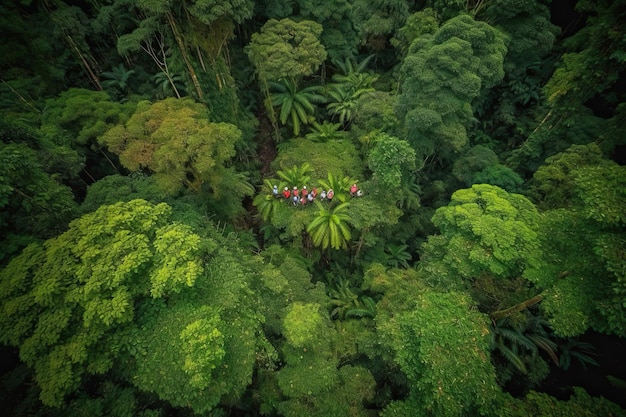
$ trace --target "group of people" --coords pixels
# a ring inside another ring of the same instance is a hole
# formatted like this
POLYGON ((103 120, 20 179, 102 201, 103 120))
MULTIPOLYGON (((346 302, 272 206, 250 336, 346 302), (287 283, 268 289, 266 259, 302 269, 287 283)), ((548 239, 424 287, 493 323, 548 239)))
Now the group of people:
MULTIPOLYGON (((326 190, 322 189, 318 191, 317 186, 310 190, 307 189, 307 186, 303 186, 302 189, 298 189, 295 185, 291 191, 288 187, 284 187, 283 191, 279 192, 277 185, 274 185, 272 191, 273 196, 276 198, 283 198, 286 200, 291 201, 294 206, 303 205, 314 202, 318 198, 322 201, 332 201, 335 194, 333 189, 326 190)), ((353 184, 350 189, 350 195, 354 197, 358 197, 362 196, 362 191, 358 188, 356 184, 353 184)))

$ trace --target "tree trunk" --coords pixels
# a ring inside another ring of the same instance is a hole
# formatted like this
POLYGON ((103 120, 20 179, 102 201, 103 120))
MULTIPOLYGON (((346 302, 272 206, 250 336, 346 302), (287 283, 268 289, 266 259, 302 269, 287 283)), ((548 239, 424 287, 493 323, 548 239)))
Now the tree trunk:
POLYGON ((491 320, 496 320, 507 317, 515 313, 519 312, 540 302, 544 297, 540 294, 539 294, 516 305, 512 307, 506 309, 500 310, 490 313, 491 320))
POLYGON ((192 65, 187 52, 186 48, 175 21, 173 16, 171 13, 167 13, 166 16, 171 29, 174 36, 181 52, 182 57, 187 67, 189 73, 191 77, 199 99, 203 99, 203 92, 201 87, 196 73, 192 65))

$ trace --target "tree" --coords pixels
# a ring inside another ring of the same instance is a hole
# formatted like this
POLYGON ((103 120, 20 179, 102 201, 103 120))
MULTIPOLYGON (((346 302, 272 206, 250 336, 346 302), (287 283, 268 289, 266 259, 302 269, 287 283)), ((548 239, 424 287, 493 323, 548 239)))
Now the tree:
POLYGON ((111 71, 106 71, 101 74, 101 78, 106 78, 106 80, 102 81, 102 84, 105 89, 111 89, 114 96, 119 96, 117 97, 123 100, 128 93, 130 88, 129 78, 136 72, 133 70, 126 70, 122 64, 120 64, 116 67, 112 67, 111 71))
POLYGON ((327 106, 328 112, 334 117, 338 117, 340 123, 344 126, 348 126, 354 118, 355 114, 354 110, 359 98, 364 94, 375 91, 372 85, 378 78, 378 76, 362 72, 365 68, 372 57, 371 55, 358 64, 353 64, 351 60, 347 59, 343 62, 339 61, 334 64, 342 71, 332 75, 333 82, 328 85, 327 93, 331 101, 327 106))
MULTIPOLYGON (((543 256, 539 265, 525 272, 525 277, 545 292, 541 307, 556 333, 563 337, 579 335, 592 328, 603 333, 621 335, 625 334, 624 285, 623 251, 624 243, 624 207, 626 196, 624 192, 624 167, 608 161, 603 161, 597 165, 581 166, 570 171, 570 180, 563 183, 563 188, 572 196, 562 204, 567 208, 556 208, 545 213, 540 224, 540 238, 543 256)), ((565 168, 568 161, 577 160, 574 153, 567 152, 557 157, 543 174, 551 172, 555 175, 544 176, 540 186, 548 185, 552 178, 556 185, 562 178, 557 166, 565 168)))
POLYGON ((210 122, 208 111, 204 105, 195 103, 190 99, 176 99, 170 98, 155 103, 143 102, 139 103, 136 111, 126 123, 115 126, 100 138, 100 142, 106 145, 113 152, 119 155, 121 163, 131 171, 147 169, 155 173, 156 181, 168 192, 174 194, 184 188, 200 193, 206 183, 216 198, 240 197, 250 193, 249 187, 232 187, 239 181, 233 169, 225 166, 235 153, 235 144, 241 139, 241 131, 231 124, 210 122), (231 196, 228 191, 236 191, 231 196))
POLYGON ((271 102, 273 107, 280 107, 279 118, 280 122, 284 125, 291 120, 291 125, 294 136, 300 135, 301 126, 315 121, 315 104, 325 103, 325 99, 320 93, 323 87, 319 86, 310 86, 299 90, 296 82, 292 79, 284 79, 279 82, 270 82, 270 89, 275 90, 271 95, 271 102))
POLYGON ((341 123, 331 123, 327 121, 323 121, 322 124, 316 123, 318 122, 313 122, 311 128, 311 132, 306 135, 306 139, 307 139, 313 142, 324 142, 336 140, 341 140, 347 138, 347 132, 341 130, 341 123))
POLYGON ((252 35, 250 43, 247 49, 248 56, 257 70, 258 76, 262 83, 284 79, 292 78, 296 79, 313 74, 326 58, 326 51, 319 41, 319 37, 322 31, 321 25, 312 21, 306 20, 296 22, 290 19, 279 20, 271 19, 262 27, 260 32, 252 35))
POLYGON ((462 410, 469 413, 484 413, 490 409, 499 391, 496 381, 495 372, 488 355, 489 339, 488 319, 483 315, 470 309, 471 302, 463 294, 451 292, 442 294, 430 292, 418 296, 418 308, 402 315, 399 319, 399 328, 394 345, 405 347, 396 350, 396 361, 413 386, 410 396, 419 404, 419 408, 431 415, 446 416, 455 416, 460 414, 462 410))
POLYGON ((348 225, 350 222, 350 217, 346 211, 350 203, 342 203, 332 208, 327 208, 316 201, 319 211, 318 216, 308 225, 307 232, 311 235, 314 245, 319 246, 323 249, 327 249, 329 246, 335 249, 347 248, 347 244, 350 240, 351 236, 350 230, 348 225))
POLYGON ((455 191, 449 205, 438 209, 433 217, 433 224, 439 228, 441 235, 429 237, 422 254, 422 267, 445 286, 453 284, 457 278, 468 279, 486 274, 503 279, 515 277, 524 272, 528 268, 538 265, 541 251, 538 237, 539 213, 533 204, 523 196, 509 193, 497 187, 485 184, 477 184, 468 189, 455 191))
POLYGON ((461 415, 465 413, 475 415, 486 414, 495 403, 499 390, 494 369, 489 357, 490 334, 488 317, 473 308, 473 302, 467 294, 453 291, 439 292, 426 285, 422 273, 415 270, 385 269, 381 264, 372 264, 365 273, 363 288, 372 292, 380 299, 377 304, 376 328, 379 342, 387 349, 377 350, 377 361, 390 361, 397 365, 406 379, 403 387, 395 387, 407 393, 403 400, 391 401, 380 414, 386 416, 399 415, 461 415))
POLYGON ((243 257, 234 244, 205 223, 202 236, 193 232, 191 227, 171 220, 171 207, 163 203, 154 205, 141 199, 105 206, 73 222, 68 231, 42 244, 32 244, 0 272, 1 318, 2 342, 19 348, 21 359, 34 369, 44 405, 59 407, 90 378, 100 380, 113 378, 155 394, 176 406, 189 407, 197 413, 209 411, 227 394, 238 396, 249 383, 252 373, 259 320, 255 314, 246 281, 251 280, 243 257))
POLYGON ((73 88, 62 93, 57 97, 46 101, 47 110, 43 116, 41 130, 45 134, 49 134, 57 130, 61 130, 61 134, 69 135, 70 145, 80 145, 89 147, 97 144, 96 140, 108 130, 118 124, 126 122, 135 109, 135 103, 122 104, 114 102, 106 92, 95 92, 90 90, 73 88))
POLYGON ((85 161, 76 152, 57 145, 41 137, 36 131, 2 120, 0 124, 0 209, 0 263, 4 264, 9 261, 10 257, 18 253, 33 240, 49 238, 63 231, 67 225, 76 215, 76 204, 73 191, 66 184, 73 184, 85 161))
POLYGON ((394 189, 400 188, 403 176, 407 176, 410 171, 415 168, 415 152, 406 141, 381 133, 373 139, 374 145, 368 154, 368 163, 369 167, 373 172, 373 179, 381 184, 381 188, 394 189))
POLYGON ((506 51, 503 35, 497 30, 485 23, 476 21, 468 15, 461 15, 449 20, 432 35, 425 35, 417 39, 411 46, 409 53, 402 63, 401 88, 397 103, 397 110, 403 126, 403 134, 415 149, 418 159, 424 160, 435 155, 444 160, 448 160, 468 144, 467 129, 473 121, 471 102, 485 90, 497 85, 504 75, 503 62, 506 51))

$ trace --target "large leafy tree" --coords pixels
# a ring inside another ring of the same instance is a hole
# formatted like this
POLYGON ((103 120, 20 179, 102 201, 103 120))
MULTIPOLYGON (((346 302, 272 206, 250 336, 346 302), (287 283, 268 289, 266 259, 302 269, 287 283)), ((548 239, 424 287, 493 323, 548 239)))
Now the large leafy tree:
POLYGON ((251 379, 258 323, 244 282, 248 273, 243 264, 237 264, 233 246, 215 232, 195 234, 190 227, 172 220, 171 208, 164 203, 153 205, 141 199, 101 208, 74 221, 67 232, 42 244, 32 244, 0 272, 2 342, 18 347, 22 361, 34 369, 43 404, 58 407, 89 378, 101 378, 106 373, 156 395, 176 406, 189 407, 197 412, 210 411, 227 392, 238 396, 251 379))
POLYGON ((398 189, 401 185, 403 175, 406 177, 411 170, 415 168, 415 152, 407 142, 398 138, 382 133, 375 136, 373 140, 374 144, 368 155, 368 163, 369 167, 373 172, 373 177, 383 188, 398 189))
POLYGON ((625 219, 624 210, 625 199, 624 168, 610 161, 594 161, 594 153, 589 151, 589 147, 579 146, 555 156, 537 174, 538 188, 548 191, 545 201, 558 206, 545 213, 539 230, 544 255, 541 264, 526 273, 527 277, 544 290, 545 297, 542 306, 556 332, 563 336, 571 336, 580 334, 591 328, 604 333, 622 335, 626 334, 624 305, 625 277, 623 253, 625 219), (555 195, 555 199, 550 198, 551 193, 555 195))
MULTIPOLYGON (((376 321, 377 339, 384 349, 376 349, 376 360, 396 364, 406 379, 403 383, 406 395, 402 401, 392 401, 385 408, 382 415, 389 416, 434 415, 485 415, 493 405, 499 392, 494 368, 489 359, 489 344, 490 340, 489 319, 474 308, 472 299, 464 292, 437 292, 424 283, 424 275, 415 270, 387 269, 379 264, 371 264, 365 274, 363 287, 375 294, 378 300, 376 321)), ((402 380, 396 377, 391 379, 397 384, 402 380)))
POLYGON ((298 78, 313 74, 325 59, 327 55, 324 46, 318 41, 323 28, 318 23, 306 20, 299 22, 288 19, 277 20, 271 19, 261 28, 260 32, 252 35, 250 43, 247 49, 248 56, 256 68, 259 79, 263 82, 275 81, 285 78, 298 78))
POLYGON ((498 187, 485 184, 478 184, 469 189, 458 190, 454 193, 448 206, 439 208, 433 217, 433 222, 440 230, 440 235, 430 236, 422 254, 423 267, 441 281, 442 285, 451 285, 457 278, 468 279, 486 274, 503 279, 518 276, 528 267, 536 265, 540 255, 538 234, 537 229, 540 216, 533 203, 523 196, 506 192, 498 187))
POLYGON ((205 106, 194 102, 190 99, 175 99, 171 98, 154 103, 145 101, 138 104, 137 110, 126 123, 115 126, 103 135, 100 139, 111 151, 119 155, 121 163, 131 171, 147 169, 155 173, 156 181, 167 191, 174 194, 184 188, 197 192, 201 192, 205 183, 216 197, 230 197, 229 191, 234 191, 236 197, 250 192, 248 187, 237 185, 240 181, 233 169, 226 166, 235 153, 235 144, 241 139, 241 131, 232 124, 210 122, 208 112, 205 106))
POLYGON ((416 150, 418 158, 424 159, 434 156, 447 161, 468 144, 467 129, 473 121, 471 102, 485 90, 497 84, 504 76, 503 63, 506 50, 503 34, 486 23, 476 21, 468 15, 461 15, 446 22, 432 35, 427 34, 419 37, 412 43, 409 53, 403 62, 401 77, 401 90, 396 104, 400 119, 403 123, 403 134, 416 150))

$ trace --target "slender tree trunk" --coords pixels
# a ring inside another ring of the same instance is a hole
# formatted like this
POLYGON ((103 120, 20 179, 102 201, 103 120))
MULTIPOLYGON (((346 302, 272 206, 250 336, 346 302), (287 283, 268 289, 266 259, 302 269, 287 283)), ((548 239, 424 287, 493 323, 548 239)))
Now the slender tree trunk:
POLYGON ((85 57, 80 51, 78 47, 73 40, 71 36, 66 34, 65 36, 68 43, 72 49, 77 55, 81 61, 85 70, 87 73, 90 79, 94 85, 99 91, 103 91, 103 88, 98 77, 89 63, 85 57))
POLYGON ((521 311, 538 303, 543 300, 543 295, 539 294, 520 303, 512 307, 506 309, 500 310, 490 313, 491 320, 496 320, 507 317, 513 314, 521 311))
POLYGON ((182 57, 187 67, 189 73, 191 77, 199 99, 203 99, 204 95, 196 73, 192 65, 190 60, 183 40, 180 34, 175 20, 172 14, 168 12, 166 15, 168 22, 181 52, 182 57))

